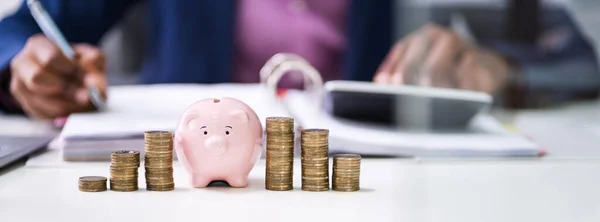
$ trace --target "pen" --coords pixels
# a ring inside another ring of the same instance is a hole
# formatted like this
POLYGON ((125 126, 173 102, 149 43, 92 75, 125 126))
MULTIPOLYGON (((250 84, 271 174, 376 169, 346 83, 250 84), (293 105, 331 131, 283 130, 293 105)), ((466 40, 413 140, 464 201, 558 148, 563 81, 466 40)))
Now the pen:
MULTIPOLYGON (((45 35, 58 46, 62 53, 68 58, 72 60, 74 59, 74 52, 73 50, 55 23, 42 5, 38 0, 27 0, 27 4, 34 19, 45 35)), ((98 87, 89 87, 88 89, 90 100, 97 110, 102 110, 106 108, 106 101, 102 97, 98 87)))

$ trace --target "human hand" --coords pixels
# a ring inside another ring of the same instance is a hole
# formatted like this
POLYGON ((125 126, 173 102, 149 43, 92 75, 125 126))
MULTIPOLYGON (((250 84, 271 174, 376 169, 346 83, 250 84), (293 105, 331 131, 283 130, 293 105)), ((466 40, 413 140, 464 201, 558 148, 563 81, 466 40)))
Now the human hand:
POLYGON ((510 64, 500 56, 494 53, 477 47, 460 38, 458 34, 449 29, 434 25, 426 25, 395 44, 386 57, 372 80, 377 83, 388 84, 412 84, 435 87, 454 88, 492 93, 499 91, 510 79, 510 64))
POLYGON ((12 60, 10 66, 11 75, 10 92, 28 116, 40 119, 52 119, 77 112, 91 111, 95 108, 90 104, 87 86, 97 86, 106 99, 106 84, 105 66, 106 62, 104 54, 96 47, 84 44, 74 45, 75 57, 73 61, 68 58, 48 39, 43 35, 35 35, 28 40, 24 47, 12 60))

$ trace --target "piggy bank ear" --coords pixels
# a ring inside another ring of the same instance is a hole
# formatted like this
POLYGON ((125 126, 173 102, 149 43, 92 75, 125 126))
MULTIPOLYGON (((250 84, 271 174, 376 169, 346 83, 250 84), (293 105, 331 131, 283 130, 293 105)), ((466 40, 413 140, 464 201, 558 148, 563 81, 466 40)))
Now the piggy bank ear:
POLYGON ((180 126, 179 126, 181 130, 193 130, 198 128, 196 118, 198 117, 194 114, 186 114, 183 119, 180 126))
POLYGON ((233 111, 232 110, 231 116, 236 119, 240 121, 245 124, 248 122, 249 118, 247 112, 241 109, 237 109, 233 111))

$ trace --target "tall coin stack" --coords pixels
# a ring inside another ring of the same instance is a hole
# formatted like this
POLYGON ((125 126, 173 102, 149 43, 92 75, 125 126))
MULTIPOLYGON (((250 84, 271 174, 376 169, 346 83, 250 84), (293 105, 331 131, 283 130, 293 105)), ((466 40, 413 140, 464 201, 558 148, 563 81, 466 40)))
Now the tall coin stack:
POLYGON ((360 179, 360 172, 361 156, 356 154, 336 154, 333 158, 333 162, 332 189, 335 191, 344 191, 349 192, 354 191, 358 191, 360 188, 359 177, 360 179))
POLYGON ((326 129, 304 129, 301 133, 301 155, 302 177, 302 190, 309 191, 325 191, 329 190, 329 150, 328 141, 329 131, 326 129))
POLYGON ((111 153, 110 180, 110 189, 114 191, 134 191, 138 190, 138 169, 140 165, 140 153, 137 151, 122 150, 120 151, 116 151, 111 153))
POLYGON ((168 131, 147 131, 144 133, 145 147, 145 167, 146 189, 150 191, 169 191, 174 190, 173 163, 173 140, 172 133, 168 131))
POLYGON ((287 117, 268 117, 266 120, 266 175, 265 186, 267 190, 280 191, 293 190, 293 168, 294 146, 294 141, 295 137, 294 132, 294 119, 287 117))

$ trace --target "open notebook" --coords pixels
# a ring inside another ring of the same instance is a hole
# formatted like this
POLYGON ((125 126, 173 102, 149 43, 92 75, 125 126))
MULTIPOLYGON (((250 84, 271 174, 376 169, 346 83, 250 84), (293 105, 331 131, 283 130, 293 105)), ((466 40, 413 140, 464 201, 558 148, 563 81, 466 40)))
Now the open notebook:
MULTIPOLYGON (((254 109, 260 119, 264 129, 266 118, 272 116, 286 116, 295 118, 297 131, 301 128, 325 128, 330 130, 329 149, 331 153, 348 152, 370 155, 415 156, 478 156, 482 157, 503 156, 537 156, 538 146, 522 136, 509 133, 492 117, 483 113, 472 120, 470 129, 462 132, 419 132, 391 129, 377 125, 361 124, 332 117, 321 108, 321 102, 325 91, 321 75, 305 60, 297 55, 280 53, 268 60, 260 71, 261 84, 170 84, 123 86, 111 87, 109 91, 108 109, 99 113, 74 114, 69 117, 61 134, 60 138, 63 145, 62 152, 64 160, 108 160, 112 151, 122 149, 131 149, 143 152, 143 135, 145 130, 173 130, 184 110, 191 104, 201 99, 210 98, 233 97, 245 102, 254 109), (290 71, 304 74, 306 91, 291 90, 280 99, 276 96, 279 80, 290 71)), ((295 153, 299 153, 299 144, 295 153)))
POLYGON ((119 149, 133 149, 143 152, 143 131, 148 130, 173 130, 181 114, 191 103, 204 98, 233 97, 244 101, 256 111, 264 127, 266 116, 289 116, 295 118, 297 127, 308 128, 326 128, 330 130, 330 153, 351 152, 366 155, 421 156, 478 156, 485 157, 508 156, 534 156, 538 154, 538 147, 523 136, 512 134, 504 130, 498 122, 490 116, 483 114, 473 120, 471 131, 450 133, 414 132, 406 132, 373 125, 342 120, 332 117, 319 108, 310 95, 301 91, 289 91, 281 102, 271 99, 270 91, 260 84, 216 84, 212 85, 192 84, 167 84, 163 85, 114 86, 109 91, 108 109, 103 112, 74 114, 70 116, 60 135, 63 159, 73 161, 109 160, 111 151, 119 149))
POLYGON ((70 115, 59 137, 64 160, 107 160, 110 156, 110 152, 117 149, 133 149, 143 152, 143 133, 147 130, 173 130, 182 113, 188 106, 197 101, 206 98, 233 97, 242 100, 255 110, 264 124, 266 116, 287 114, 270 101, 266 100, 266 90, 258 84, 220 84, 216 85, 188 84, 166 84, 162 85, 143 85, 117 86, 111 87, 109 91, 108 107, 105 111, 96 113, 80 113, 70 115))

